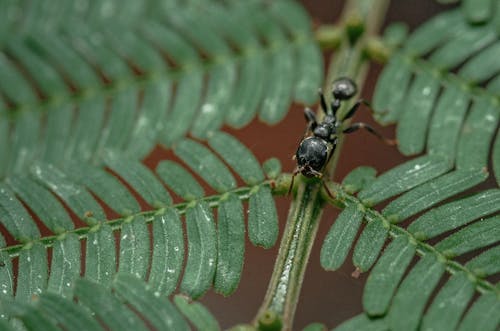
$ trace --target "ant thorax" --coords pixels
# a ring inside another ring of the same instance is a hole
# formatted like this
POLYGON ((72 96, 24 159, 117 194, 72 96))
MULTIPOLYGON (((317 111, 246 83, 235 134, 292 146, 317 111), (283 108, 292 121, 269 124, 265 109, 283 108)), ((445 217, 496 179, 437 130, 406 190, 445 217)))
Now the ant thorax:
POLYGON ((313 131, 314 136, 321 138, 327 141, 331 140, 332 135, 336 134, 336 122, 335 117, 331 116, 333 115, 328 114, 324 118, 322 122, 317 124, 313 131))

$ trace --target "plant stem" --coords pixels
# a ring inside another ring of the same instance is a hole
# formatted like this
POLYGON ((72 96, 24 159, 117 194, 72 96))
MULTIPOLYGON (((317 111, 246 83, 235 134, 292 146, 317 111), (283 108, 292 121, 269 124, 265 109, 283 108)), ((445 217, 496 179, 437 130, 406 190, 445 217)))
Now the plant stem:
MULTIPOLYGON (((296 197, 291 205, 277 258, 266 295, 255 319, 254 323, 260 330, 291 330, 294 316, 307 264, 318 227, 324 201, 321 195, 322 184, 320 180, 312 180, 306 181, 298 179, 299 185, 296 197)), ((331 63, 326 85, 327 89, 334 77, 347 76, 352 78, 362 87, 360 83, 366 75, 368 65, 363 63, 363 52, 364 42, 367 37, 376 33, 384 16, 388 0, 348 0, 343 13, 341 21, 344 25, 345 35, 339 49, 331 63)), ((331 178, 334 172, 342 142, 341 136, 336 151, 324 174, 326 178, 331 178)))

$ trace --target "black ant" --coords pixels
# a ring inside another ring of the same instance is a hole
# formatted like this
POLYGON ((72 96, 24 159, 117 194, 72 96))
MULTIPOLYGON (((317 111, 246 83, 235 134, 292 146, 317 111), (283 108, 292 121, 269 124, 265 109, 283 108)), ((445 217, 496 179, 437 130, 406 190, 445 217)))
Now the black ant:
MULTIPOLYGON (((319 91, 321 107, 325 114, 321 122, 318 122, 316 115, 310 108, 305 108, 304 112, 306 120, 308 123, 305 135, 301 141, 294 157, 297 161, 297 166, 293 173, 289 193, 291 192, 295 176, 300 173, 306 177, 312 178, 313 177, 322 178, 324 166, 328 163, 335 149, 339 133, 351 133, 360 129, 365 129, 389 145, 395 145, 397 141, 385 138, 368 124, 360 122, 354 123, 346 128, 342 128, 343 122, 354 115, 362 103, 370 107, 369 103, 361 99, 356 102, 342 119, 337 119, 336 114, 341 105, 342 101, 348 100, 354 96, 357 92, 357 86, 350 78, 344 77, 336 79, 333 83, 333 88, 332 92, 333 96, 330 107, 328 108, 322 90, 319 91)), ((333 198, 327 187, 325 186, 327 193, 333 198)))

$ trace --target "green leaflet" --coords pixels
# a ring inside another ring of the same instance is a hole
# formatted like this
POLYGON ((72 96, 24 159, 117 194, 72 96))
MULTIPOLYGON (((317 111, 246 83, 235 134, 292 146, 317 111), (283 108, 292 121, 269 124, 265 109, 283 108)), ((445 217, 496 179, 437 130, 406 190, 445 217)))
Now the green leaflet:
POLYGON ((491 292, 481 295, 475 302, 462 320, 458 329, 460 331, 476 330, 489 331, 493 331, 497 329, 500 322, 500 300, 498 300, 497 294, 491 292))
POLYGON ((48 268, 47 251, 45 247, 39 243, 34 243, 19 252, 18 264, 18 272, 16 292, 15 298, 20 302, 30 302, 33 295, 39 295, 46 287, 48 276, 48 268))
POLYGON ((376 172, 375 168, 364 166, 360 166, 351 171, 343 180, 342 183, 344 190, 350 194, 353 194, 364 188, 368 186, 375 180, 376 172))
POLYGON ((168 208, 164 214, 155 215, 153 221, 152 236, 153 234, 153 253, 151 262, 151 266, 148 284, 159 293, 171 294, 176 287, 182 268, 182 264, 184 260, 184 235, 180 218, 176 209, 168 208))
POLYGON ((445 331, 452 331, 456 329, 462 315, 474 293, 474 285, 465 273, 461 272, 452 276, 440 291, 434 299, 423 318, 421 330, 424 331, 438 330, 445 331))
POLYGON ((497 137, 494 144, 493 148, 492 157, 493 171, 498 185, 500 185, 500 135, 497 131, 497 137))
POLYGON ((500 238, 500 216, 496 216, 485 219, 482 219, 450 235, 435 245, 435 248, 440 251, 446 256, 450 258, 461 255, 467 252, 480 248, 485 247, 491 244, 498 242, 500 238))
POLYGON ((245 228, 243 210, 243 206, 239 198, 233 194, 230 194, 221 200, 218 210, 217 235, 217 265, 214 283, 215 290, 227 296, 233 292, 237 287, 239 283, 243 266, 245 245, 245 228))
POLYGON ((81 279, 77 281, 75 288, 75 295, 77 298, 79 303, 86 307, 94 315, 107 327, 112 329, 129 330, 146 330, 146 325, 138 316, 132 312, 130 307, 120 302, 116 296, 110 295, 110 291, 104 287, 88 280, 84 279, 81 279))
MULTIPOLYGON (((7 184, 11 187, 22 200, 53 233, 59 233, 67 230, 71 230, 74 228, 74 224, 63 206, 47 189, 36 182, 30 177, 11 176, 6 179, 7 184)), ((6 221, 7 219, 3 218, 2 220, 6 221)))
POLYGON ((420 318, 423 312, 425 305, 431 294, 445 270, 445 264, 438 260, 434 254, 426 254, 412 269, 402 282, 394 297, 387 317, 389 322, 390 329, 395 331, 402 330, 407 331, 416 330, 419 324, 420 318))
POLYGON ((86 187, 121 216, 126 216, 140 211, 141 209, 137 201, 125 187, 113 176, 101 169, 84 163, 70 162, 66 166, 64 171, 69 179, 71 177, 74 182, 86 187))
POLYGON ((90 220, 92 219, 102 220, 106 219, 104 212, 101 207, 86 189, 70 180, 67 175, 51 165, 37 163, 32 168, 31 173, 36 179, 38 181, 61 198, 74 213, 84 221, 95 223, 95 220, 90 220))
POLYGON ((226 192, 236 187, 236 182, 234 178, 227 167, 223 164, 221 160, 214 155, 209 149, 198 143, 192 140, 185 139, 179 142, 176 146, 174 150, 176 154, 180 158, 195 172, 202 178, 213 188, 218 192, 226 192))
POLYGON ((205 194, 204 190, 188 171, 178 164, 168 160, 164 160, 159 163, 156 169, 157 173, 164 182, 168 186, 178 195, 182 197, 183 199, 188 201, 202 198, 205 194))
POLYGON ((172 199, 162 184, 146 166, 139 162, 131 158, 121 156, 115 153, 108 153, 105 158, 106 165, 121 177, 149 204, 154 207, 163 207, 172 203, 172 199))
POLYGON ((14 238, 21 241, 26 241, 30 239, 37 238, 40 236, 39 231, 32 218, 19 200, 15 197, 14 193, 4 184, 0 182, 0 217, 3 225, 14 238))
POLYGON ((498 104, 496 101, 483 98, 474 102, 462 129, 461 135, 459 141, 457 155, 457 169, 483 169, 488 167, 488 159, 491 142, 495 133, 499 119, 498 104))
POLYGON ((102 284, 107 285, 112 279, 116 270, 116 247, 115 238, 110 226, 104 223, 98 225, 91 229, 87 237, 86 244, 86 254, 85 277, 90 280, 102 284))
POLYGON ((72 297, 73 288, 75 280, 79 277, 80 273, 81 255, 82 255, 80 243, 78 236, 69 232, 62 237, 55 241, 52 250, 52 256, 49 279, 47 287, 47 291, 59 294, 64 297, 72 297))
POLYGON ((37 302, 37 308, 41 310, 44 314, 53 318, 59 325, 63 326, 65 330, 74 331, 83 330, 96 331, 103 330, 102 326, 92 317, 89 311, 82 306, 69 299, 65 299, 55 294, 46 292, 42 294, 37 302))
POLYGON ((221 330, 219 325, 217 321, 211 313, 203 306, 197 302, 189 302, 187 297, 180 295, 174 296, 174 303, 184 316, 186 316, 189 320, 196 328, 197 330, 210 331, 216 331, 221 330))
POLYGON ((439 176, 449 170, 451 166, 447 160, 438 156, 423 156, 395 167, 378 177, 372 184, 365 188, 359 193, 358 197, 362 200, 364 204, 371 206, 391 197, 401 193, 439 176))
POLYGON ((266 248, 272 247, 275 243, 278 237, 279 228, 278 227, 278 218, 276 209, 272 195, 271 190, 268 186, 255 186, 250 192, 248 212, 248 236, 252 244, 266 248))
POLYGON ((405 155, 412 155, 417 154, 423 151, 425 146, 425 140, 428 126, 431 117, 431 113, 435 100, 440 88, 439 80, 434 73, 430 73, 426 71, 417 72, 416 76, 409 89, 396 132, 399 150, 405 155))
POLYGON ((494 8, 495 4, 493 0, 463 0, 462 8, 468 20, 474 23, 480 23, 489 20, 494 12, 494 8))
POLYGON ((209 140, 209 144, 224 160, 243 180, 247 185, 255 185, 264 180, 264 175, 260 166, 257 160, 250 150, 232 136, 223 132, 216 132, 209 140))
POLYGON ((486 277, 500 272, 500 246, 495 246, 485 251, 466 263, 465 266, 473 272, 480 277, 486 277))
MULTIPOLYGON (((43 293, 36 302, 35 308, 45 316, 49 317, 59 325, 64 327, 65 330, 73 331, 82 330, 84 329, 93 331, 104 330, 95 319, 94 320, 88 310, 74 302, 51 293, 43 293)), ((36 330, 40 326, 35 326, 36 330)))
POLYGON ((353 203, 348 205, 337 218, 331 227, 323 243, 321 250, 320 260, 322 267, 328 270, 336 270, 342 265, 353 243, 355 237, 362 222, 364 215, 364 211, 361 206, 353 203))
POLYGON ((5 297, 0 298, 0 304, 4 307, 2 314, 15 317, 17 320, 11 320, 11 325, 14 327, 20 328, 23 326, 29 330, 57 330, 56 325, 48 318, 35 309, 31 305, 25 304, 15 301, 9 301, 9 299, 5 297))
POLYGON ((0 57, 0 88, 3 92, 9 99, 14 101, 18 103, 30 102, 34 102, 37 98, 34 92, 30 87, 29 84, 19 71, 15 70, 15 66, 10 62, 3 53, 0 57))
POLYGON ((215 223, 211 210, 207 203, 202 201, 187 209, 186 212, 186 222, 188 245, 188 255, 183 278, 181 284, 181 291, 186 294, 195 299, 203 295, 208 289, 212 283, 215 272, 217 255, 216 247, 217 243, 215 223))
POLYGON ((11 145, 12 157, 9 164, 10 172, 24 172, 32 163, 35 160, 40 156, 40 152, 44 149, 42 144, 39 143, 39 139, 41 127, 41 123, 42 118, 40 113, 24 112, 19 115, 18 119, 15 123, 15 127, 11 135, 11 145), (37 145, 41 147, 39 151, 37 145), (24 151, 21 153, 16 151, 24 151))
POLYGON ((484 170, 464 171, 459 170, 449 173, 425 183, 408 192, 391 202, 388 206, 384 208, 382 213, 393 221, 399 222, 444 200, 456 194, 466 190, 485 180, 488 174, 484 170))
POLYGON ((121 228, 120 237, 119 267, 118 271, 122 273, 127 273, 144 280, 148 270, 150 253, 150 246, 149 231, 143 216, 138 216, 128 221, 126 221, 121 228))
POLYGON ((393 240, 385 250, 368 277, 363 294, 363 307, 368 314, 374 316, 379 316, 385 314, 390 304, 393 295, 407 267, 415 254, 416 248, 414 244, 408 242, 407 236, 398 236, 393 240))
POLYGON ((113 283, 113 287, 117 292, 118 296, 122 298, 126 303, 130 305, 157 330, 189 330, 189 327, 175 307, 168 299, 166 295, 157 295, 143 282, 131 275, 118 273, 113 283))
POLYGON ((447 84, 439 98, 430 122, 427 146, 427 149, 430 154, 440 154, 446 156, 451 160, 455 158, 458 141, 461 128, 469 103, 470 97, 465 89, 461 88, 455 84, 447 84))
POLYGON ((387 323, 384 319, 372 319, 368 317, 364 314, 360 314, 344 322, 332 331, 384 331, 389 330, 387 323))
POLYGON ((494 76, 500 69, 500 64, 495 60, 500 51, 500 44, 498 41, 488 46, 465 63, 463 67, 459 71, 459 75, 470 81, 479 83, 485 81, 494 76))
MULTIPOLYGON (((362 232, 356 244, 353 255, 353 263, 361 272, 368 271, 375 262, 380 253, 388 235, 389 230, 387 225, 379 217, 374 219, 370 220, 362 232)), ((366 216, 367 220, 370 217, 366 216)))
MULTIPOLYGON (((14 293, 14 275, 12 262, 10 256, 3 250, 0 254, 0 261, 4 264, 0 268, 0 291, 2 295, 7 296, 12 296, 14 293)), ((4 242, 2 246, 6 246, 4 242)))
POLYGON ((408 231, 415 235, 418 239, 423 240, 431 238, 471 222, 478 218, 482 217, 500 210, 500 190, 496 189, 492 189, 481 192, 469 197, 449 203, 433 209, 424 214, 409 225, 408 231))

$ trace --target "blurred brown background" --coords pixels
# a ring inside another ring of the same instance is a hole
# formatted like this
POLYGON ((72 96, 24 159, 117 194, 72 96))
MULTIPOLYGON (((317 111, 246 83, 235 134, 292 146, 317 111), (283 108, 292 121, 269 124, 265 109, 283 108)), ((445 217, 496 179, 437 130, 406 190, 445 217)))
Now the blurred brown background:
MULTIPOLYGON (((337 210, 327 207, 323 216, 307 270, 293 329, 299 330, 311 322, 321 322, 331 328, 362 311, 361 298, 366 275, 362 275, 357 279, 350 276, 354 269, 350 255, 341 269, 335 272, 327 272, 319 265, 319 254, 322 242, 330 226, 338 214, 337 210)), ((202 300, 219 320, 223 329, 239 323, 250 322, 254 317, 264 296, 274 263, 278 247, 268 250, 254 247, 247 243, 243 275, 239 287, 231 297, 225 298, 210 291, 202 300)), ((296 167, 291 157, 295 152, 305 124, 301 105, 294 105, 285 119, 278 125, 271 127, 256 121, 242 130, 227 130, 236 136, 255 153, 261 162, 271 157, 277 157, 281 160, 284 171, 290 172, 296 167)), ((337 181, 341 180, 349 171, 360 165, 368 165, 376 168, 380 173, 405 160, 394 147, 387 146, 364 131, 348 136, 342 151, 336 177, 337 181)), ((434 0, 399 0, 391 3, 385 24, 398 21, 405 22, 412 30, 421 23, 447 7, 439 5, 434 0)), ((303 5, 317 24, 333 24, 341 13, 343 1, 314 0, 310 1, 302 0, 303 5)), ((381 68, 373 65, 361 95, 371 101, 373 89, 381 68)), ((280 233, 282 233, 290 202, 290 198, 278 198, 277 203, 280 222, 280 233)), ((368 110, 364 109, 357 113, 355 120, 371 123, 376 127, 381 128, 371 118, 368 110)), ((394 137, 394 127, 390 126, 380 130, 385 136, 394 137)))

